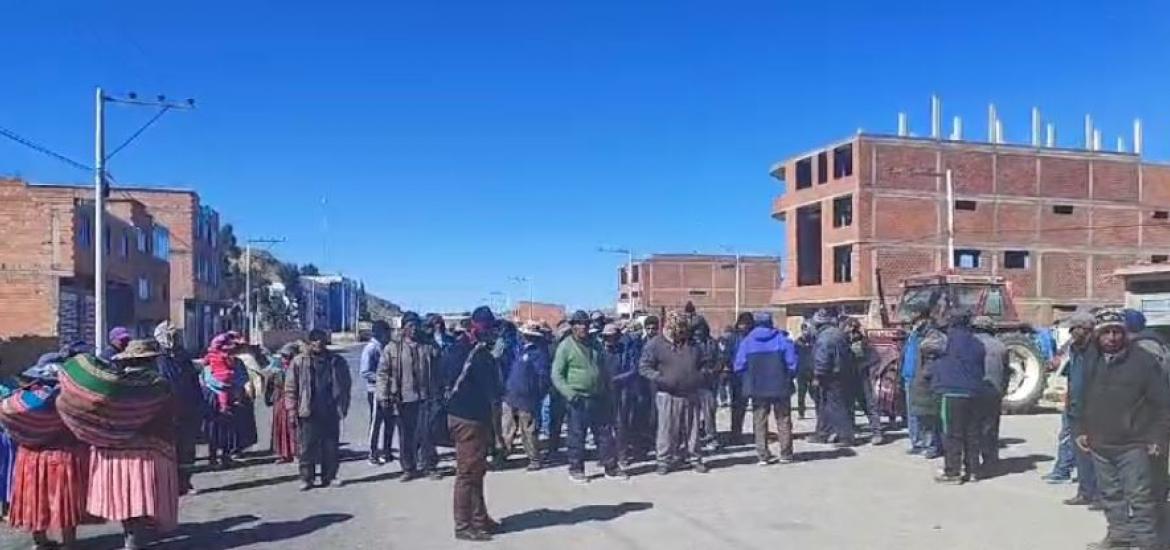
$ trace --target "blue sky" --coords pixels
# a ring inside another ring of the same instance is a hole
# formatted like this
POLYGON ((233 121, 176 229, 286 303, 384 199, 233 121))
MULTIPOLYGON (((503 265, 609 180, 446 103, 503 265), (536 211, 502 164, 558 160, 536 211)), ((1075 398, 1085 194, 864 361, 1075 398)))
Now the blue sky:
MULTIPOLYGON (((1084 113, 1093 112, 1110 145, 1140 115, 1146 122, 1147 155, 1170 160, 1170 4, 1163 2, 882 2, 843 0, 836 2, 544 1, 294 2, 104 3, 60 1, 7 3, 0 63, 7 77, 0 89, 0 125, 87 163, 92 160, 92 87, 199 99, 197 112, 169 114, 111 163, 110 170, 123 183, 194 187, 246 236, 283 236, 280 255, 355 275, 387 297, 418 309, 463 309, 479 304, 493 291, 526 294, 509 276, 534 276, 537 298, 581 307, 612 303, 619 257, 594 252, 599 245, 627 246, 638 252, 719 251, 724 244, 748 252, 782 253, 782 226, 769 218, 769 204, 780 187, 766 174, 771 163, 863 129, 893 132, 897 110, 909 110, 914 131, 926 133, 930 93, 943 96, 945 116, 964 115, 968 135, 982 133, 987 102, 998 103, 1009 142, 1026 140, 1030 105, 1039 105, 1064 144, 1077 145, 1084 113)), ((88 181, 90 176, 7 141, 0 141, 0 172, 42 182, 88 181)), ((153 113, 137 109, 111 108, 109 140, 117 143, 153 113)))

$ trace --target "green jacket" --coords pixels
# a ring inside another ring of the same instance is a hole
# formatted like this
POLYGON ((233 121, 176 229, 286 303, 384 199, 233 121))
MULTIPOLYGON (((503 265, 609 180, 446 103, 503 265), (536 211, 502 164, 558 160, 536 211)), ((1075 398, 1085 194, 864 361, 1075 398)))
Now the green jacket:
POLYGON ((554 386, 569 402, 578 397, 594 397, 604 395, 608 387, 606 380, 601 371, 599 351, 592 342, 584 344, 578 342, 570 335, 558 346, 553 360, 551 377, 554 386))

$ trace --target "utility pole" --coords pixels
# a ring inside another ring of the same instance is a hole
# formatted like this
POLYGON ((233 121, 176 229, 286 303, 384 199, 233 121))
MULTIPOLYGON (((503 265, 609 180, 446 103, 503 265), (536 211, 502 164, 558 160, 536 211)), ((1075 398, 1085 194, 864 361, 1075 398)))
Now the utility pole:
POLYGON ((154 100, 142 100, 133 91, 122 98, 105 94, 101 86, 95 89, 95 151, 94 174, 95 195, 94 204, 94 296, 95 314, 94 323, 95 331, 94 346, 100 349, 105 338, 107 317, 105 254, 105 204, 108 193, 106 163, 115 155, 131 143, 164 114, 173 109, 186 110, 193 109, 195 104, 194 99, 187 99, 181 102, 168 101, 165 96, 160 95, 154 100), (115 103, 136 106, 155 107, 160 110, 155 115, 110 153, 106 154, 105 133, 105 103, 115 103))
POLYGON ((252 287, 251 277, 252 267, 251 263, 252 257, 252 244, 276 244, 285 242, 285 238, 251 238, 246 240, 245 251, 245 295, 246 311, 245 315, 246 327, 246 338, 249 343, 254 343, 252 339, 257 327, 255 316, 253 310, 252 287))
POLYGON ((534 276, 514 276, 509 278, 512 282, 521 283, 527 283, 528 287, 528 313, 527 320, 531 322, 534 318, 534 276))
MULTIPOLYGON (((632 290, 633 287, 633 254, 632 249, 628 248, 598 247, 598 252, 620 254, 625 254, 627 258, 626 275, 628 284, 632 290)), ((629 308, 629 315, 632 320, 633 314, 633 298, 631 290, 627 297, 627 304, 629 308)), ((620 296, 621 285, 619 279, 619 298, 620 296)))
POLYGON ((948 265, 951 270, 955 269, 955 252, 954 243, 955 239, 954 222, 954 201, 953 170, 948 168, 944 173, 947 198, 947 220, 948 226, 947 230, 948 246, 948 265))

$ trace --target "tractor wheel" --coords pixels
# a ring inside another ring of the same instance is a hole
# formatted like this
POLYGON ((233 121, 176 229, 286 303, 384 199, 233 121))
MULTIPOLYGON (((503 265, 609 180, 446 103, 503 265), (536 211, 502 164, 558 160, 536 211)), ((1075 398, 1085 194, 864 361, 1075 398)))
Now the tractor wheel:
POLYGON ((1009 377, 1003 400, 1003 412, 1009 414, 1023 414, 1031 411, 1041 399, 1046 386, 1047 372, 1042 354, 1030 335, 1016 332, 1011 333, 1002 333, 996 336, 1007 348, 1009 360, 1009 377))

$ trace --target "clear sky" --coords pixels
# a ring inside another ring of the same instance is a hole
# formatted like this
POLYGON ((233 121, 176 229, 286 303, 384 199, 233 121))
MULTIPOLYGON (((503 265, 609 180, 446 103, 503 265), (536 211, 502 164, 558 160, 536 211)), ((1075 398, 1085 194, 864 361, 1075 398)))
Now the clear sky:
MULTIPOLYGON (((9 0, 3 9, 4 37, 1 48, 0 125, 87 163, 92 162, 93 87, 199 99, 198 111, 168 114, 109 165, 121 183, 193 187, 246 237, 285 237, 278 254, 356 276, 388 298, 421 310, 473 308, 494 291, 524 295, 511 276, 533 276, 537 298, 581 307, 612 304, 620 256, 596 253, 598 245, 627 246, 639 253, 713 251, 729 245, 745 252, 782 253, 782 226, 769 217, 770 201, 781 189, 767 174, 770 164, 858 130, 893 132, 898 110, 909 111, 914 132, 927 133, 929 94, 941 94, 946 117, 964 115, 968 135, 984 133, 987 102, 998 103, 1009 142, 1027 140, 1029 107, 1039 105, 1065 145, 1079 144, 1084 112, 1092 112, 1110 145, 1139 116, 1145 120, 1148 157, 1170 160, 1170 3, 1154 1, 811 2, 561 1, 269 2, 102 2, 9 0)), ((89 175, 0 139, 0 172, 40 182, 90 181, 89 175)), ((153 114, 140 109, 110 108, 111 146, 153 114)))

